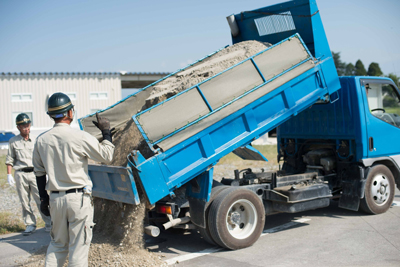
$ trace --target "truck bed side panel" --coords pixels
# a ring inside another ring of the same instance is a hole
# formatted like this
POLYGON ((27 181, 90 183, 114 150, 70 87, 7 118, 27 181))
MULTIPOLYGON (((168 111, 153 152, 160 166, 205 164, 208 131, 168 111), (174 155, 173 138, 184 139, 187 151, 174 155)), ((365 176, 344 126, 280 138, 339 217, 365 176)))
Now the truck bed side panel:
MULTIPOLYGON (((246 145, 259 136, 270 130, 311 105, 327 93, 327 89, 322 86, 321 78, 321 71, 318 67, 314 67, 292 80, 281 85, 272 92, 245 104, 241 109, 223 118, 218 117, 205 129, 174 146, 170 149, 155 156, 164 177, 153 176, 150 183, 144 176, 140 178, 150 203, 154 203, 166 195, 165 190, 159 191, 150 184, 155 183, 167 183, 170 192, 181 186, 198 175, 205 171, 222 157, 239 147, 246 145)), ((153 158, 143 162, 139 162, 136 166, 139 170, 147 169, 139 173, 140 177, 143 173, 152 173, 147 165, 156 163, 153 158)))

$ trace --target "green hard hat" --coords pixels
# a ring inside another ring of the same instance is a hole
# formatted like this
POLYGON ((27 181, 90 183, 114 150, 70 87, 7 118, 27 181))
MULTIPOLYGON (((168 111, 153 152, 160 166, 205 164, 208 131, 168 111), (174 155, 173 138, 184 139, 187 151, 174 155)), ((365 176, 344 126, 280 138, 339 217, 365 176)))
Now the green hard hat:
POLYGON ((31 121, 28 115, 24 113, 21 113, 17 115, 16 120, 16 125, 21 125, 31 123, 31 121))
POLYGON ((58 93, 55 93, 49 98, 48 103, 48 109, 47 114, 53 117, 63 117, 66 112, 74 107, 74 106, 71 102, 70 98, 65 94, 60 92, 56 92, 58 93))

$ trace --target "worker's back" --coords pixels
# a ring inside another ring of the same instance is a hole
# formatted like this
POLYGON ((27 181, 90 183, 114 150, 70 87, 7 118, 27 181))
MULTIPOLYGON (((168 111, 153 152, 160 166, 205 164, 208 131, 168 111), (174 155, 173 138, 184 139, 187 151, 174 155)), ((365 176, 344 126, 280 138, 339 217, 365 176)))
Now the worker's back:
POLYGON ((53 128, 39 136, 36 143, 34 152, 34 163, 36 175, 39 176, 47 174, 49 178, 46 189, 53 191, 61 191, 73 188, 81 188, 87 185, 91 186, 92 183, 88 175, 88 157, 99 162, 110 162, 113 152, 113 145, 106 140, 102 142, 106 145, 100 144, 94 137, 87 133, 76 129, 71 128, 67 123, 56 123, 53 128), (40 154, 40 157, 35 156, 36 153, 40 154))

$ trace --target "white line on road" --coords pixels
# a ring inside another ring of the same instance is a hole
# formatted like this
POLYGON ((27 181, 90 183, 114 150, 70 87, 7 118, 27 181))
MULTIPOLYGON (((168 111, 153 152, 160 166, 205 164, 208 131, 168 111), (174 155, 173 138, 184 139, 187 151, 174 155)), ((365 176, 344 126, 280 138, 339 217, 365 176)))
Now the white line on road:
POLYGON ((188 260, 192 259, 209 254, 222 250, 224 248, 218 247, 214 247, 212 248, 211 248, 196 252, 184 255, 179 256, 169 259, 165 261, 168 265, 170 265, 188 260))
POLYGON ((400 207, 400 201, 393 201, 392 207, 393 206, 400 207))
MULTIPOLYGON (((178 256, 164 261, 169 265, 170 265, 174 264, 178 262, 181 262, 189 260, 209 254, 217 252, 223 249, 224 248, 218 247, 215 247, 211 248, 196 252, 184 255, 178 256)), ((303 218, 296 220, 295 220, 285 224, 272 228, 264 230, 261 236, 281 231, 297 225, 311 220, 312 219, 303 218)))

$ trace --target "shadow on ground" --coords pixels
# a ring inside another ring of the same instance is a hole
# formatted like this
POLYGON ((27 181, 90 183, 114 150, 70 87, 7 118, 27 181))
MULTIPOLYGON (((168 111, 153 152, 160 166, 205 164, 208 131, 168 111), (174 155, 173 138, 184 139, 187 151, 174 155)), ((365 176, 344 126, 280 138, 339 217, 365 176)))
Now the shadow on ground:
MULTIPOLYGON (((152 252, 161 252, 167 254, 178 256, 181 252, 188 253, 192 253, 211 248, 216 247, 206 242, 197 230, 183 231, 172 231, 161 231, 160 236, 156 238, 146 237, 146 248, 152 252)), ((352 211, 343 209, 338 207, 338 201, 331 200, 329 207, 314 210, 291 214, 286 213, 282 213, 266 216, 266 220, 264 230, 267 230, 273 228, 278 227, 304 217, 328 217, 336 219, 345 219, 348 217, 371 216, 360 211, 352 211)), ((306 221, 301 223, 296 223, 289 227, 278 228, 273 234, 279 234, 279 233, 293 228, 306 227, 309 225, 306 221)))

